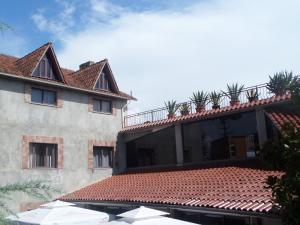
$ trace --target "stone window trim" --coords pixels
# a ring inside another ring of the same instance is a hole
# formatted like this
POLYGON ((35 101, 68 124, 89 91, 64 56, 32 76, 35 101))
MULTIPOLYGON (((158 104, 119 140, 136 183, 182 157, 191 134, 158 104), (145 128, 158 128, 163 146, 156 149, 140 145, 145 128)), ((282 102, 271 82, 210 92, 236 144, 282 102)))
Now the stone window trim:
POLYGON ((38 105, 46 106, 51 107, 62 108, 63 106, 64 101, 63 100, 63 90, 50 87, 46 87, 37 85, 31 84, 26 83, 25 86, 25 102, 28 103, 38 105), (56 96, 57 100, 56 101, 56 105, 52 105, 36 103, 31 101, 31 96, 32 88, 42 89, 56 92, 56 96))
POLYGON ((58 137, 38 136, 31 136, 23 135, 22 138, 22 169, 32 169, 36 170, 37 169, 48 169, 52 170, 59 169, 63 169, 64 159, 64 141, 62 137, 58 137), (57 167, 55 168, 30 168, 29 165, 29 146, 31 142, 36 143, 42 143, 57 144, 57 167))
MULTIPOLYGON (((116 141, 102 141, 93 139, 88 141, 88 169, 103 169, 101 168, 94 168, 93 161, 93 148, 94 146, 105 147, 112 147, 113 149, 113 165, 114 163, 114 158, 116 150, 116 141)), ((103 168, 106 169, 108 168, 103 168)))
POLYGON ((116 116, 117 112, 116 107, 116 101, 112 100, 113 99, 99 97, 95 96, 89 96, 88 99, 88 112, 97 113, 99 114, 110 115, 116 116), (111 101, 112 113, 100 112, 95 112, 93 109, 93 102, 94 98, 96 100, 100 100, 111 101))

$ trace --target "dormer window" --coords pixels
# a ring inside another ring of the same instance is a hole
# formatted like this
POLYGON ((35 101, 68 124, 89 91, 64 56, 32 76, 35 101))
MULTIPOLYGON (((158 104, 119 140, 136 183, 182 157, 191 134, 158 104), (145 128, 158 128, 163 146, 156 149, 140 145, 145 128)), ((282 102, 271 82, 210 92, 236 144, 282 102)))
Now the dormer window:
POLYGON ((49 58, 46 53, 45 55, 41 60, 34 72, 33 75, 33 76, 38 77, 55 80, 58 80, 58 76, 54 73, 52 64, 50 58, 49 58))
POLYGON ((102 72, 96 84, 96 89, 101 89, 109 91, 111 91, 111 86, 107 75, 106 74, 102 72))

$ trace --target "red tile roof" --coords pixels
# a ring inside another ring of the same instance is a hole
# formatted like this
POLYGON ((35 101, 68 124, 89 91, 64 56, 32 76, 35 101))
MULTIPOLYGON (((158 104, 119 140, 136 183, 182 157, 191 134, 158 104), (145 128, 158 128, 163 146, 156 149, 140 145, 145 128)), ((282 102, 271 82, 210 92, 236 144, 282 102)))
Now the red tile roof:
MULTIPOLYGON (((63 68, 60 68, 63 82, 62 83, 66 86, 95 91, 106 95, 108 94, 115 97, 121 97, 127 99, 131 99, 135 100, 135 98, 123 92, 119 91, 112 74, 112 80, 116 90, 115 90, 114 94, 104 90, 98 90, 94 89, 94 85, 98 78, 100 73, 106 64, 108 66, 108 62, 106 59, 85 68, 77 71, 75 71, 63 68)), ((32 77, 32 73, 42 57, 50 49, 52 52, 53 50, 50 42, 46 44, 37 49, 21 58, 0 54, 0 72, 19 76, 24 77, 30 77, 37 80, 41 80, 41 79, 50 83, 58 83, 47 79, 32 77)), ((54 58, 56 61, 55 53, 53 52, 54 58)))
POLYGON ((62 200, 73 201, 86 201, 90 202, 97 201, 130 202, 145 203, 168 204, 187 206, 216 208, 220 209, 241 210, 256 212, 270 212, 273 206, 271 198, 271 190, 265 188, 265 182, 268 176, 279 176, 283 173, 276 171, 271 171, 249 167, 229 166, 220 167, 171 171, 157 172, 150 172, 130 173, 113 176, 102 181, 98 182, 66 195, 61 198, 62 200))
POLYGON ((66 74, 66 76, 67 80, 70 85, 79 86, 82 88, 89 89, 93 89, 99 75, 102 70, 107 62, 106 60, 102 60, 102 61, 92 64, 92 65, 87 67, 87 68, 76 71, 72 73, 66 74))
POLYGON ((202 119, 213 118, 211 117, 221 116, 224 114, 238 111, 243 110, 250 110, 255 108, 258 106, 264 106, 271 105, 277 103, 283 102, 290 101, 291 97, 288 93, 287 95, 278 96, 274 96, 270 98, 258 100, 251 102, 244 103, 233 106, 229 106, 218 109, 213 109, 204 111, 199 113, 195 113, 184 116, 176 116, 178 117, 168 119, 160 120, 153 122, 149 122, 137 125, 132 126, 128 126, 122 129, 121 132, 122 133, 134 132, 139 130, 148 128, 160 126, 172 124, 179 122, 187 122, 202 119))
POLYGON ((300 114, 297 112, 292 110, 282 109, 277 108, 275 109, 271 109, 266 111, 266 114, 268 117, 273 123, 278 130, 282 131, 283 128, 285 124, 289 124, 293 126, 294 127, 299 128, 300 126, 300 114))
POLYGON ((32 74, 35 68, 39 62, 50 46, 51 44, 49 43, 44 44, 44 45, 30 53, 21 58, 20 58, 15 61, 15 65, 19 70, 23 76, 25 76, 30 77, 32 74))

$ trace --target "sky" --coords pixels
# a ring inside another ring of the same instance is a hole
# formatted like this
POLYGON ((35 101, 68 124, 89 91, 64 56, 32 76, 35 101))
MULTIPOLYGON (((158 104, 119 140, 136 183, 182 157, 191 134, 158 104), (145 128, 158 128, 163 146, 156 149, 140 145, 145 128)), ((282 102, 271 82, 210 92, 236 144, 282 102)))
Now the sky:
POLYGON ((283 70, 291 70, 296 74, 300 74, 300 0, 156 0, 39 0, 11 1, 1 1, 0 16, 0 21, 10 25, 13 29, 0 33, 0 53, 21 56, 50 41, 53 43, 60 65, 74 70, 78 69, 78 65, 89 60, 98 61, 104 58, 108 59, 119 87, 123 91, 133 94, 139 101, 129 103, 129 112, 136 112, 163 106, 165 101, 174 100, 178 102, 187 101, 196 90, 212 91, 226 90, 226 85, 237 82, 246 86, 268 82, 268 76, 283 70))

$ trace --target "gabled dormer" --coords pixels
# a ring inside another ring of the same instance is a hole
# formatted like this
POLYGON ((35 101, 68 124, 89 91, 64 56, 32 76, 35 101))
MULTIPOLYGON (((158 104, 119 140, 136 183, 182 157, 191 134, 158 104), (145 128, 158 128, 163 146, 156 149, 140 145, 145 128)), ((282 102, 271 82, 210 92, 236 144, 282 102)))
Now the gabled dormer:
POLYGON ((46 53, 42 58, 32 74, 32 76, 37 77, 45 78, 53 80, 60 80, 58 73, 56 68, 53 68, 53 64, 51 59, 50 58, 49 53, 46 53))
POLYGON ((56 58, 56 57, 51 47, 49 47, 44 54, 40 59, 33 72, 32 71, 32 76, 37 77, 53 80, 58 81, 64 82, 63 76, 57 61, 56 58))
POLYGON ((111 92, 115 93, 119 93, 119 90, 113 75, 108 62, 105 58, 104 63, 104 64, 99 74, 95 83, 94 88, 96 90, 102 90, 111 92))
POLYGON ((62 73, 54 51, 52 47, 51 43, 47 43, 34 51, 17 60, 16 65, 23 75, 29 77, 36 77, 43 78, 51 80, 59 81, 65 83, 66 83, 62 73))

